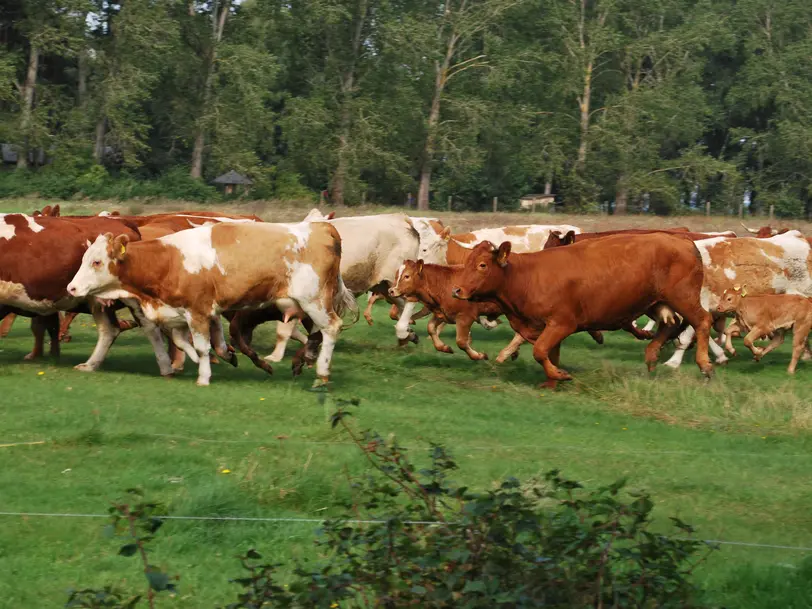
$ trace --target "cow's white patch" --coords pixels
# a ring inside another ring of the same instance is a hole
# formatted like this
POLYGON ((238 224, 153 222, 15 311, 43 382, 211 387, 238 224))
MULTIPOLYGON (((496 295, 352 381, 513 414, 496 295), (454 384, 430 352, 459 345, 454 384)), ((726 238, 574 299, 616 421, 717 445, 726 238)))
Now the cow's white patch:
POLYGON ((0 238, 11 240, 15 235, 16 230, 14 225, 5 222, 5 214, 0 217, 0 238))
POLYGON ((710 249, 719 244, 730 240, 726 237, 715 237, 713 238, 705 239, 694 241, 694 245, 699 252, 701 257, 702 263, 704 267, 711 267, 711 261, 709 251, 710 249))
POLYGON ((294 299, 300 302, 309 302, 317 297, 319 290, 319 276, 310 264, 305 264, 295 260, 289 267, 289 282, 288 293, 294 299))
POLYGON ((142 307, 143 313, 149 320, 166 327, 187 327, 184 309, 172 307, 163 303, 156 307, 149 303, 143 302, 142 307))
POLYGON ((70 308, 78 304, 80 300, 73 298, 65 298, 55 302, 47 299, 41 300, 32 299, 28 294, 24 285, 20 283, 4 281, 0 280, 0 304, 12 306, 36 313, 45 314, 49 314, 53 313, 61 308, 70 308))
POLYGON ((210 225, 178 232, 159 238, 164 244, 174 247, 181 252, 183 268, 190 274, 198 274, 203 270, 210 270, 215 267, 225 276, 225 271, 219 262, 217 252, 212 243, 212 231, 216 225, 210 225))
POLYGON ((719 296, 713 293, 713 291, 703 285, 700 292, 700 304, 702 308, 709 312, 711 312, 718 305, 719 301, 719 296))
POLYGON ((293 247, 293 251, 297 252, 306 247, 308 241, 311 233, 311 227, 310 222, 302 222, 300 223, 284 225, 295 238, 296 242, 293 247))
POLYGON ((327 217, 317 208, 313 208, 307 215, 302 222, 308 222, 327 221, 327 217))
POLYGON ((552 231, 564 234, 572 230, 576 235, 581 233, 580 228, 572 225, 519 225, 512 228, 511 233, 519 229, 524 231, 522 235, 506 234, 506 227, 479 229, 471 233, 475 238, 472 243, 465 243, 457 242, 462 248, 472 249, 479 243, 483 241, 489 241, 497 246, 506 241, 511 242, 516 253, 524 253, 532 251, 531 246, 531 237, 537 237, 542 246, 552 231))
POLYGON ((724 273, 727 278, 733 281, 736 277, 736 272, 734 269, 730 268, 724 268, 724 273))
POLYGON ((192 214, 177 214, 177 217, 200 220, 204 222, 203 226, 216 223, 254 223, 255 220, 247 218, 211 217, 213 216, 199 216, 192 214))
POLYGON ((37 224, 34 218, 26 215, 25 216, 26 221, 30 230, 35 233, 38 233, 45 229, 45 227, 37 224))

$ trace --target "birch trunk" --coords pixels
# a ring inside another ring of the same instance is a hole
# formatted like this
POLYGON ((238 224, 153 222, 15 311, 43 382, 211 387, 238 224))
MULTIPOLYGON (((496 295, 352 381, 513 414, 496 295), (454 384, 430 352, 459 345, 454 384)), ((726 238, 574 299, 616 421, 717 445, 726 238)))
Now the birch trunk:
POLYGON ((28 167, 29 138, 29 132, 31 128, 39 59, 39 50, 36 46, 32 45, 30 51, 25 81, 21 91, 22 102, 20 126, 21 133, 24 137, 24 141, 22 146, 18 148, 17 159, 17 168, 23 169, 28 167))

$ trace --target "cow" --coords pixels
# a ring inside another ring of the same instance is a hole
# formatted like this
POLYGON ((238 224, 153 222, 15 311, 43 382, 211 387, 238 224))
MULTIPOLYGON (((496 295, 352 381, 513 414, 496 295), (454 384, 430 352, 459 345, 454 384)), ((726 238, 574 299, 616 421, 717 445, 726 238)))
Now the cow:
MULTIPOLYGON (((647 235, 622 235, 587 241, 566 247, 525 254, 513 254, 511 242, 504 242, 497 247, 488 241, 476 245, 458 277, 452 293, 459 298, 496 302, 507 317, 513 329, 534 344, 534 357, 543 367, 548 380, 541 386, 554 387, 557 381, 571 380, 572 376, 558 367, 561 342, 572 333, 588 330, 615 330, 627 325, 657 303, 666 304, 697 329, 697 365, 706 376, 711 376, 712 366, 707 355, 711 315, 701 304, 703 266, 692 242, 667 234, 659 233, 647 235)), ((667 338, 667 327, 663 326, 646 349, 646 361, 650 371, 655 368, 659 351, 667 338)))
MULTIPOLYGON (((423 259, 406 261, 399 269, 394 286, 389 289, 390 296, 394 298, 404 298, 421 302, 434 315, 428 323, 428 332, 436 351, 452 354, 453 350, 441 341, 440 334, 446 323, 456 324, 456 344, 473 360, 488 360, 487 354, 478 352, 471 346, 471 325, 483 316, 494 320, 503 313, 496 303, 467 301, 454 298, 451 291, 457 275, 462 271, 463 266, 446 266, 424 263, 423 259)), ((511 357, 515 359, 518 355, 518 348, 525 340, 517 333, 510 344, 501 351, 496 361, 500 363, 511 357)))
POLYGON ((753 229, 748 227, 742 223, 740 223, 743 228, 749 233, 754 234, 758 238, 766 238, 788 232, 790 229, 786 228, 778 229, 774 229, 769 226, 760 227, 759 229, 753 229))
MULTIPOLYGON (((718 237, 695 241, 694 244, 701 257, 704 270, 704 278, 702 294, 702 302, 704 309, 713 313, 725 290, 747 283, 749 293, 753 295, 790 293, 812 297, 812 249, 808 241, 799 231, 793 230, 768 238, 735 238, 718 237)), ((687 328, 678 338, 676 351, 664 365, 678 369, 694 335, 692 328, 687 328)))
POLYGON ((725 290, 715 310, 720 314, 734 314, 735 320, 726 336, 726 341, 731 351, 730 339, 731 329, 748 332, 744 339, 744 344, 753 353, 755 361, 759 361, 768 353, 782 344, 787 330, 793 329, 793 348, 791 360, 787 370, 788 374, 794 374, 799 360, 804 351, 812 325, 812 301, 807 297, 794 294, 774 294, 755 296, 749 296, 746 284, 725 290), (772 334, 772 341, 765 348, 755 347, 754 341, 772 334))
POLYGON ((556 232, 565 234, 571 231, 576 235, 582 231, 577 227, 570 225, 517 225, 497 228, 486 228, 467 233, 451 234, 450 228, 445 228, 440 234, 440 239, 433 241, 419 251, 419 258, 441 264, 455 265, 464 264, 474 247, 479 243, 487 240, 495 243, 510 242, 516 253, 524 253, 542 251, 551 233, 556 232))
POLYGON ((346 309, 357 315, 358 310, 352 293, 345 287, 339 272, 342 248, 339 233, 329 223, 302 223, 289 225, 262 223, 220 223, 187 230, 149 241, 131 242, 126 235, 114 236, 110 233, 99 236, 86 251, 80 268, 67 288, 73 296, 92 296, 102 299, 134 300, 152 323, 172 328, 173 339, 198 365, 197 385, 206 387, 210 383, 211 369, 208 355, 213 341, 217 354, 229 359, 219 316, 226 311, 249 310, 275 306, 284 311, 285 318, 309 316, 323 340, 316 365, 319 384, 328 383, 333 349, 343 323, 341 315, 346 309), (191 331, 192 343, 185 342, 184 335, 187 329, 191 331))
MULTIPOLYGON (((394 281, 397 271, 406 259, 416 259, 421 241, 419 234, 408 216, 396 213, 371 216, 361 216, 331 219, 327 222, 335 227, 341 236, 343 248, 341 260, 341 274, 348 288, 357 296, 369 292, 385 292, 394 281)), ((409 342, 418 343, 418 336, 409 327, 417 303, 395 300, 402 312, 395 326, 398 344, 402 346, 409 342)), ((277 342, 274 354, 280 357, 284 352, 286 340, 284 334, 288 331, 283 324, 277 324, 277 342)), ((313 220, 319 220, 314 211, 307 217, 313 220)), ((442 240, 438 234, 435 241, 442 240)), ((439 262, 433 259, 428 262, 439 262)))
MULTIPOLYGON (((23 214, 0 215, 0 319, 10 313, 33 316, 32 330, 35 336, 35 346, 29 358, 42 353, 45 331, 51 335, 51 353, 56 357, 59 353, 59 321, 57 313, 61 311, 83 311, 92 313, 98 330, 97 344, 90 358, 75 368, 84 371, 94 371, 99 367, 120 331, 113 309, 103 307, 68 293, 66 287, 79 268, 89 241, 108 231, 116 231, 135 241, 140 238, 138 229, 124 220, 105 218, 90 218, 79 221, 71 218, 42 216, 34 217, 23 214)), ((171 364, 161 341, 160 333, 156 330, 146 332, 156 354, 161 374, 172 375, 171 364)))

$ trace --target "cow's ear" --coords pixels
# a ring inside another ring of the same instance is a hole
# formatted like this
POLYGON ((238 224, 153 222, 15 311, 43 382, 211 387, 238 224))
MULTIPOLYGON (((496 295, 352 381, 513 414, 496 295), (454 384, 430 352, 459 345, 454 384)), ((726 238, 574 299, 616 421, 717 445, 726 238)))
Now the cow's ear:
POLYGON ((451 232, 451 227, 446 227, 441 231, 440 236, 444 241, 448 241, 450 240, 451 232))
POLYGON ((573 244, 575 241, 575 231, 571 230, 566 233, 566 234, 563 240, 564 244, 566 245, 573 244))
POLYGON ((112 243, 112 255, 116 260, 123 261, 126 256, 127 248, 130 238, 125 234, 121 234, 114 239, 112 243))
POLYGON ((90 240, 88 239, 87 238, 85 245, 86 249, 90 247, 92 244, 90 240))
POLYGON ((53 206, 51 214, 54 217, 59 217, 61 212, 59 203, 58 205, 53 206))
POLYGON ((326 217, 326 220, 330 220, 334 219, 335 215, 335 211, 331 211, 326 217))
POLYGON ((504 241, 499 247, 496 252, 496 261, 499 266, 502 267, 506 266, 508 257, 510 255, 512 244, 508 241, 504 241))
POLYGON ((424 265, 424 261, 420 258, 417 262, 417 266, 416 268, 418 276, 422 276, 424 265))

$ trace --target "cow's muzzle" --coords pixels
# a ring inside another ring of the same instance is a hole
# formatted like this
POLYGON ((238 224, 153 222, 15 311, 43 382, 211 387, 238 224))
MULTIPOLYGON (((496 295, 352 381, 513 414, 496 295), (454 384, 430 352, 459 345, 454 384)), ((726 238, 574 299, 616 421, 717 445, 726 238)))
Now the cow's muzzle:
POLYGON ((457 287, 456 287, 452 289, 452 296, 457 299, 466 300, 468 299, 463 293, 461 288, 457 287))
POLYGON ((389 288, 388 293, 390 297, 397 298, 401 296, 400 292, 394 287, 390 287, 392 288, 389 288))

